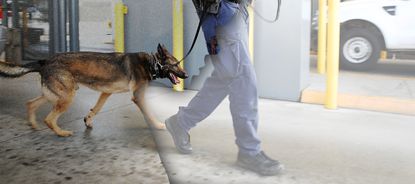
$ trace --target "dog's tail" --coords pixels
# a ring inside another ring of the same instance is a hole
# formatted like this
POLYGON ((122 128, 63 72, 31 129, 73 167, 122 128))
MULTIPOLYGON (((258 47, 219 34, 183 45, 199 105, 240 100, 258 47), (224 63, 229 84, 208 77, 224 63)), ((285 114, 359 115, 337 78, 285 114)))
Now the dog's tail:
POLYGON ((29 63, 23 65, 11 64, 13 63, 0 62, 0 76, 2 77, 13 78, 17 78, 29 73, 34 72, 38 72, 41 70, 40 69, 45 61, 41 60, 43 61, 37 61, 29 63))

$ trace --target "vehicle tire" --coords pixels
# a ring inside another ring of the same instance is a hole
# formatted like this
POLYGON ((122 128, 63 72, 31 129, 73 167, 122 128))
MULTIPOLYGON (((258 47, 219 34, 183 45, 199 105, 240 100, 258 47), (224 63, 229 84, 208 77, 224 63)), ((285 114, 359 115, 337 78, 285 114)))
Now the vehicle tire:
POLYGON ((340 66, 342 69, 357 70, 366 70, 371 69, 375 66, 379 59, 383 43, 380 36, 376 32, 369 28, 353 28, 346 30, 342 31, 340 41, 340 66))

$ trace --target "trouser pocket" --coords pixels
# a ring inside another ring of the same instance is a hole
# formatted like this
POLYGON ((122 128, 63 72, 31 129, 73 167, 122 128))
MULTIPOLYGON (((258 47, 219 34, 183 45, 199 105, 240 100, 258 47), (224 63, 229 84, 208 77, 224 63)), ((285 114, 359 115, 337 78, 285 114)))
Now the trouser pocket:
POLYGON ((212 56, 213 63, 216 71, 220 77, 231 78, 232 78, 236 77, 239 72, 240 68, 240 44, 238 40, 219 40, 219 43, 221 47, 221 51, 218 55, 212 56))

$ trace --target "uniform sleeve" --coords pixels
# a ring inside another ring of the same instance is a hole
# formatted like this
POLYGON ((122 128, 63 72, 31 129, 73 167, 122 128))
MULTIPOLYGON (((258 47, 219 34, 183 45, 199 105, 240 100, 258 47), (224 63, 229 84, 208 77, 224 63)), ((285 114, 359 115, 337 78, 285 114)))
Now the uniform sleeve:
POLYGON ((208 41, 214 37, 216 36, 216 28, 218 24, 218 22, 215 16, 215 15, 210 14, 206 16, 205 19, 202 24, 202 30, 203 30, 206 41, 208 41))
POLYGON ((233 18, 236 13, 238 9, 238 4, 236 3, 230 2, 226 0, 222 0, 220 6, 219 12, 217 16, 218 22, 218 26, 221 26, 227 24, 233 18))

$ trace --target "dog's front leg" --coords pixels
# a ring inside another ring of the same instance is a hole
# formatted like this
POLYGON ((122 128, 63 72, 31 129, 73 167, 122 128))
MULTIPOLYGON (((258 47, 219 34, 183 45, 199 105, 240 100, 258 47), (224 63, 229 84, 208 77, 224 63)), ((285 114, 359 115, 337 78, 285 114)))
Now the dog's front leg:
POLYGON ((157 120, 149 110, 145 104, 144 95, 146 87, 143 87, 144 85, 143 86, 134 90, 133 95, 132 101, 137 105, 143 114, 145 119, 151 128, 157 129, 160 130, 165 130, 166 128, 164 124, 157 120))
POLYGON ((87 128, 92 128, 92 119, 101 109, 110 95, 112 94, 110 93, 101 93, 101 94, 95 106, 91 109, 89 113, 84 119, 85 124, 87 128))

